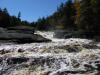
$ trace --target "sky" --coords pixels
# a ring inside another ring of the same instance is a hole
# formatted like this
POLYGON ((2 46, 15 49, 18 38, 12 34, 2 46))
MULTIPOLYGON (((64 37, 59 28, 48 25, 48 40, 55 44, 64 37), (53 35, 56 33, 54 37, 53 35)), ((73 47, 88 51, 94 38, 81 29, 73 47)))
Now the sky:
POLYGON ((39 18, 46 17, 53 14, 57 9, 58 6, 62 3, 66 2, 66 0, 0 0, 0 8, 3 8, 1 9, 6 8, 7 8, 7 9, 10 14, 10 15, 14 15, 17 16, 20 10, 21 14, 21 18, 22 20, 26 20, 30 22, 37 21, 39 18))

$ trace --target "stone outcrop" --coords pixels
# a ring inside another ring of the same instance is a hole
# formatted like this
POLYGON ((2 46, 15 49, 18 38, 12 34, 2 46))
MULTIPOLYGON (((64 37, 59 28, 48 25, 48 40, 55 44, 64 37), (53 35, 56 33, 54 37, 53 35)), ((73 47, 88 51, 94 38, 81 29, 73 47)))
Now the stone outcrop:
POLYGON ((79 36, 78 32, 73 30, 74 31, 70 30, 57 30, 53 32, 55 32, 55 33, 54 37, 57 38, 63 39, 67 38, 65 39, 69 38, 73 38, 74 37, 75 38, 79 36))
POLYGON ((34 30, 24 29, 12 29, 14 28, 7 30, 9 29, 1 28, 0 29, 0 42, 6 42, 4 43, 8 42, 12 42, 21 43, 26 43, 39 42, 50 42, 51 40, 45 38, 38 34, 34 34, 34 30))

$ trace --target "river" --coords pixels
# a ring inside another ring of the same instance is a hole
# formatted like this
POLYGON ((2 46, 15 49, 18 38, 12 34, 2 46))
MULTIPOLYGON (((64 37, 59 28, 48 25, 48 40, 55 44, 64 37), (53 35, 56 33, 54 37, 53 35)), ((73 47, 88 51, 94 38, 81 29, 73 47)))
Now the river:
POLYGON ((42 32, 38 31, 34 34, 39 34, 43 36, 52 40, 52 42, 46 43, 36 43, 18 44, 1 44, 0 47, 0 75, 100 75, 100 44, 99 42, 95 42, 91 40, 85 39, 76 38, 62 39, 58 39, 53 37, 54 33, 55 32, 42 32))

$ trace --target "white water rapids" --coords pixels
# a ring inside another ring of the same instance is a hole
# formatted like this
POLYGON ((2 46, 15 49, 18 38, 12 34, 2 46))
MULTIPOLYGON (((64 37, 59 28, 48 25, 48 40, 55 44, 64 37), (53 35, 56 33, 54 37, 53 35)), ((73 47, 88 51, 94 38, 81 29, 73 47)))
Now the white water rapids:
POLYGON ((91 40, 85 39, 73 38, 65 39, 61 39, 53 38, 54 32, 41 32, 37 31, 36 34, 40 34, 45 37, 53 40, 51 41, 53 42, 45 43, 37 43, 23 44, 17 45, 19 44, 2 45, 1 43, 0 50, 0 75, 99 75, 100 67, 100 46, 99 42, 94 42, 91 40))

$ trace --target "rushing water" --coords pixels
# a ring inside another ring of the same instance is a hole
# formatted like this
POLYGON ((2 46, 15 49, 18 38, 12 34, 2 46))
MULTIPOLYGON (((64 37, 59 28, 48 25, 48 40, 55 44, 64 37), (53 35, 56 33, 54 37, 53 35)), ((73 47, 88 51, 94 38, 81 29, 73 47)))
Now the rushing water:
POLYGON ((12 45, 1 45, 0 48, 0 75, 100 75, 100 46, 99 42, 97 43, 92 41, 92 40, 75 38, 63 39, 61 39, 53 38, 54 32, 41 32, 37 31, 36 34, 40 34, 45 37, 53 40, 49 43, 32 43, 28 44, 12 45))

